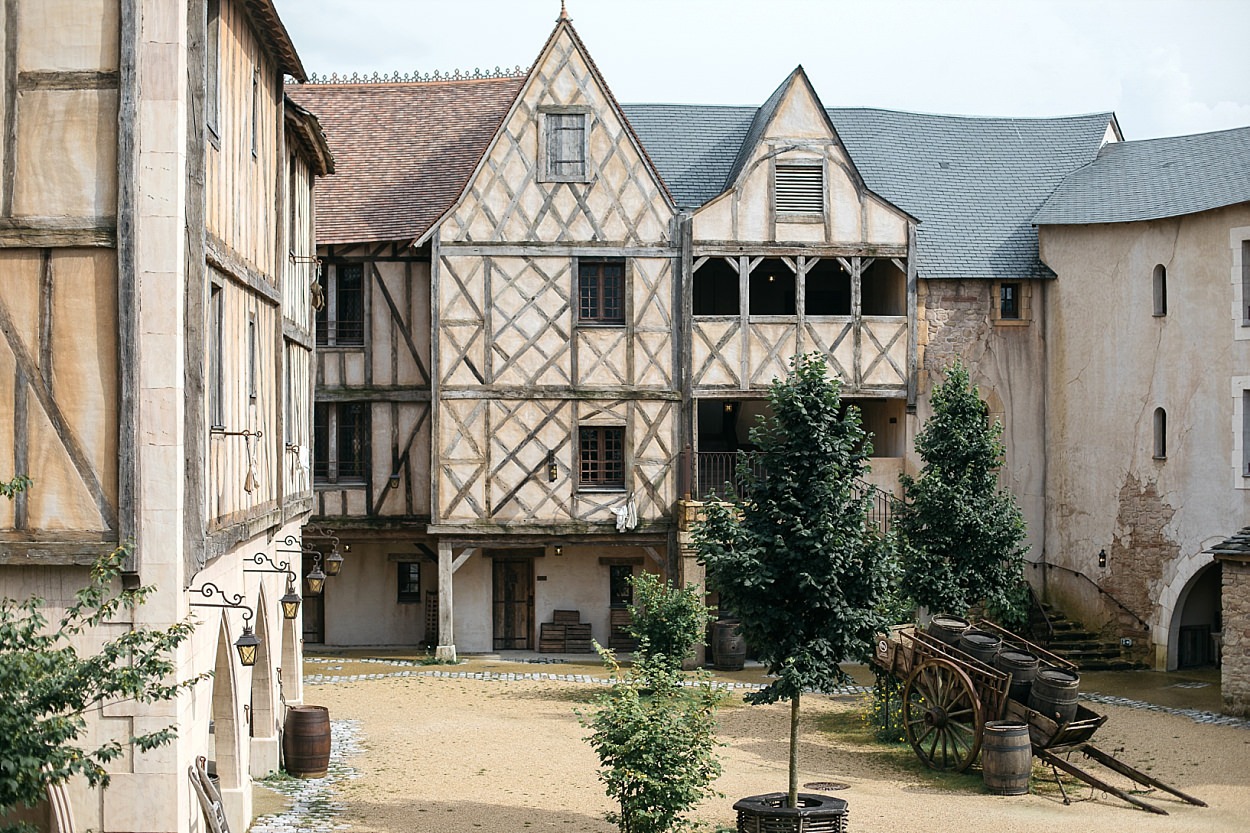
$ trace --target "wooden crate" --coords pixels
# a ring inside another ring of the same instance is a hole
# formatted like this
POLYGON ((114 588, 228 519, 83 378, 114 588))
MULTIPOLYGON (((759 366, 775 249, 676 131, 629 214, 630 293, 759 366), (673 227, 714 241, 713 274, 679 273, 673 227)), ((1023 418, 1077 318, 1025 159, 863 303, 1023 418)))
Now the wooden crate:
POLYGON ((540 623, 539 653, 561 653, 565 651, 566 635, 566 626, 562 624, 550 623, 540 623))
POLYGON ((592 634, 592 628, 589 623, 583 624, 582 623, 565 625, 565 651, 571 653, 593 653, 592 634))
POLYGON ((580 622, 580 610, 553 610, 553 624, 570 625, 578 625, 580 622))
POLYGON ((610 630, 608 647, 617 650, 634 651, 637 647, 637 640, 630 635, 628 629, 632 622, 632 617, 628 608, 613 608, 610 613, 610 630))

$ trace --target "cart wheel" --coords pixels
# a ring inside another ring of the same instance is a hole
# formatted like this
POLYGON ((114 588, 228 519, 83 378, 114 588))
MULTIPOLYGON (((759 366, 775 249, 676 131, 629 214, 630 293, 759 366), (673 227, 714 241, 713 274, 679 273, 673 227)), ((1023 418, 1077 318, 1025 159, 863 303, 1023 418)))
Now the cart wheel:
POLYGON ((982 706, 969 676, 954 663, 946 659, 934 658, 923 662, 907 680, 903 695, 904 726, 907 738, 922 761, 932 768, 942 770, 964 771, 975 761, 981 746, 983 734, 982 706))

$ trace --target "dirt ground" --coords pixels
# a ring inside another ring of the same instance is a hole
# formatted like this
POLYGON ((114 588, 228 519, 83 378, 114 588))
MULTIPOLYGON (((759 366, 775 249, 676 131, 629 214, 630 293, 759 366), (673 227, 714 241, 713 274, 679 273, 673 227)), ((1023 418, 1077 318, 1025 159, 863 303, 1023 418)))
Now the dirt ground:
MULTIPOLYGON (((336 797, 347 807, 341 820, 354 831, 521 831, 525 830, 614 831, 601 817, 610 806, 596 775, 598 763, 573 710, 587 705, 600 687, 589 683, 520 680, 498 681, 411 676, 307 686, 306 701, 328 706, 332 719, 358 720, 363 753, 351 761, 359 776, 339 783, 336 797)), ((1068 784, 1071 806, 1065 806, 1049 772, 1035 768, 1031 795, 1006 797, 985 794, 978 771, 959 776, 926 771, 908 747, 874 743, 861 718, 862 698, 810 696, 803 699, 799 782, 842 782, 848 787, 832 794, 849 801, 849 830, 888 833, 996 831, 1003 833, 1066 833, 1089 830, 1129 833, 1250 831, 1250 729, 1201 724, 1182 716, 1110 705, 1093 706, 1110 718, 1094 739, 1100 747, 1161 780, 1210 803, 1208 808, 1193 807, 1157 792, 1145 797, 1171 815, 1153 816, 1081 784, 1068 784)), ((694 815, 711 830, 733 829, 733 802, 743 796, 785 790, 789 705, 745 706, 740 692, 732 694, 719 714, 723 774, 715 786, 725 797, 707 800, 694 815)), ((1082 688, 1182 707, 1209 708, 1210 688, 1177 688, 1174 676, 1141 672, 1140 684, 1154 696, 1142 696, 1116 678, 1086 680, 1082 688)), ((447 670, 604 675, 600 666, 522 664, 480 659, 447 670)), ((391 673, 401 668, 345 660, 335 670, 310 665, 309 672, 342 675, 391 673)), ((1132 786, 1124 777, 1103 772, 1108 781, 1127 790, 1132 786)), ((747 670, 738 679, 758 679, 758 672, 747 670)))

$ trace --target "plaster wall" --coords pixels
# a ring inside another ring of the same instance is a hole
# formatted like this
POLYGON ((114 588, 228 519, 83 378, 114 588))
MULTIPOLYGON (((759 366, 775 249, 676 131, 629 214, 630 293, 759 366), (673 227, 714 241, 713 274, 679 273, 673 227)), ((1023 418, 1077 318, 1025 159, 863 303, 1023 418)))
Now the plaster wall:
MULTIPOLYGON (((1046 548, 1044 491, 1046 464, 1044 436, 1047 403, 1042 382, 1045 372, 1046 339, 1039 317, 1046 287, 1037 282, 1027 287, 1030 295, 1029 318, 1005 322, 997 318, 998 282, 988 280, 922 280, 919 287, 918 320, 919 363, 916 431, 922 430, 932 413, 930 395, 935 384, 944 379, 946 369, 957 357, 967 365, 972 381, 989 407, 991 419, 1001 420, 1007 461, 1000 473, 1000 483, 1011 491, 1023 513, 1027 526, 1028 560, 1039 560, 1046 548)), ((918 471, 923 464, 908 441, 909 469, 918 471)))
POLYGON ((354 540, 341 574, 327 581, 325 592, 325 644, 329 646, 368 645, 420 645, 426 638, 426 618, 425 593, 438 587, 437 564, 427 559, 408 542, 360 543, 354 540), (398 561, 391 556, 421 563, 421 602, 398 602, 398 561))
POLYGON ((1043 260, 1059 275, 1047 295, 1047 338, 1049 351, 1047 419, 1047 559, 1083 572, 1151 624, 1157 666, 1174 665, 1175 658, 1166 656, 1175 607, 1187 582, 1211 560, 1201 552, 1211 539, 1233 534, 1250 511, 1250 491, 1234 488, 1234 399, 1229 382, 1250 365, 1250 343, 1231 339, 1228 323, 1232 306, 1230 228, 1250 225, 1250 206, 1243 205, 1172 219, 1117 225, 1043 227, 1039 233, 1043 260), (1155 315, 1153 273, 1158 264, 1167 268, 1167 314, 1155 315), (1154 411, 1160 407, 1166 411, 1166 455, 1156 456, 1154 411), (1105 548, 1108 566, 1098 568, 1097 553, 1105 548))

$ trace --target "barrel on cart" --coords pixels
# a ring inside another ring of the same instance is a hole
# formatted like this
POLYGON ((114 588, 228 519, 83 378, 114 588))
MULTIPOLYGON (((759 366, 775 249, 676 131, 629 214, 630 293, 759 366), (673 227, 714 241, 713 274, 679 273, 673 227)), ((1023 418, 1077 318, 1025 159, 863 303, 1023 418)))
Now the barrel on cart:
POLYGON ((1087 743, 1107 719, 1076 701, 1076 664, 984 619, 955 634, 946 620, 933 634, 907 625, 876 636, 872 662, 903 681, 903 718, 905 735, 919 758, 932 769, 964 771, 976 761, 982 749, 987 722, 1007 720, 1027 726, 1033 756, 1094 786, 1148 811, 1167 815, 1165 811, 1100 779, 1054 753, 1075 751, 1143 786, 1160 789, 1199 807, 1207 804, 1166 785, 1087 743))

